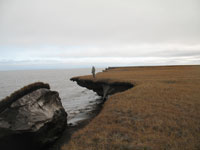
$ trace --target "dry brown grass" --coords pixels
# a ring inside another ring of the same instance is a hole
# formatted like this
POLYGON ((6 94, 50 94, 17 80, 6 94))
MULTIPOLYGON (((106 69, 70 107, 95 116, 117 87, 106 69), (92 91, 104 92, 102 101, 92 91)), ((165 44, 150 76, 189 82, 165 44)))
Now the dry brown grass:
MULTIPOLYGON (((72 137, 69 143, 62 147, 63 150, 94 150, 98 149, 105 150, 130 150, 139 149, 166 150, 178 150, 196 150, 200 149, 200 66, 168 66, 164 67, 144 67, 120 68, 112 69, 97 75, 95 80, 124 81, 133 83, 135 87, 124 92, 118 93, 109 97, 99 115, 95 118, 84 128, 75 133, 72 137)), ((94 80, 89 76, 85 76, 81 79, 89 79, 94 80)))

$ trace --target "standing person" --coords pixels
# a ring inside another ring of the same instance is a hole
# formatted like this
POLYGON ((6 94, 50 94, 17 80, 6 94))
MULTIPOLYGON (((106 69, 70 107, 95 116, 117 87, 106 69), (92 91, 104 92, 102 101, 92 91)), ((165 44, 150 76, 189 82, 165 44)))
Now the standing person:
POLYGON ((94 79, 95 77, 95 67, 93 65, 92 69, 92 73, 94 79))

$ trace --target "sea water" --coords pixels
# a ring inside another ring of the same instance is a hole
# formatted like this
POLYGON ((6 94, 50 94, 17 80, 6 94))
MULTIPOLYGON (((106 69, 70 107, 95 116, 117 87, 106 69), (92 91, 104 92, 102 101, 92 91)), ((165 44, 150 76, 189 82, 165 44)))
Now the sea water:
MULTIPOLYGON (((57 91, 58 92, 62 102, 63 106, 68 114, 68 123, 70 123, 75 124, 75 123, 84 119, 84 115, 87 111, 91 111, 91 110, 96 103, 98 103, 99 96, 95 93, 92 91, 85 88, 79 86, 74 82, 70 81, 70 78, 76 76, 86 75, 91 74, 91 69, 68 69, 64 70, 32 70, 4 71, 0 71, 0 100, 7 96, 8 96, 15 91, 29 84, 40 81, 45 83, 49 83, 51 88, 51 90, 57 91)), ((98 71, 102 71, 102 69, 96 69, 98 73, 98 71)))

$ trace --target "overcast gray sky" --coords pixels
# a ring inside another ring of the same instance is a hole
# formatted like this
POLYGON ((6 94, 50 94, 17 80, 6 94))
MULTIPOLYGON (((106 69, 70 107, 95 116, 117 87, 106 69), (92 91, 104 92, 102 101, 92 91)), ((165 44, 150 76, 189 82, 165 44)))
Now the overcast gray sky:
POLYGON ((200 0, 0 0, 0 70, 21 69, 68 68, 89 67, 93 65, 100 67, 130 65, 160 65, 193 64, 200 64, 200 0))

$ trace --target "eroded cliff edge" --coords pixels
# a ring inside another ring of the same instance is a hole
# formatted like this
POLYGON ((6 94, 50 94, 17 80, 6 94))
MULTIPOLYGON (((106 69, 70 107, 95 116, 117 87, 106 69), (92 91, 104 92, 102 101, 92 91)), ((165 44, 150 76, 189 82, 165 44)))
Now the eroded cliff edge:
POLYGON ((134 85, 128 82, 110 82, 107 80, 99 80, 87 79, 83 79, 79 77, 74 77, 70 79, 72 81, 76 81, 78 85, 83 86, 81 87, 86 87, 87 89, 92 90, 95 92, 105 100, 106 100, 106 98, 110 95, 120 92, 122 92, 129 89, 133 87, 134 85))

